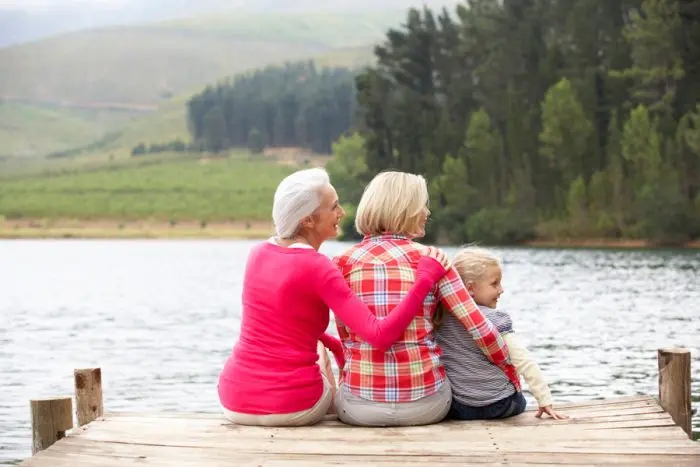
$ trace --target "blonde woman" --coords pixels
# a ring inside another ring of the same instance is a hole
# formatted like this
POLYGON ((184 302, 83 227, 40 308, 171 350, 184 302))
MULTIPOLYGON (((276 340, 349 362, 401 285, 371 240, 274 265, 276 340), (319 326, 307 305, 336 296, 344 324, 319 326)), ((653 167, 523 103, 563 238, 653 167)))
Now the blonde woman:
POLYGON ((281 182, 274 196, 273 213, 276 235, 253 248, 248 258, 243 284, 241 329, 239 338, 219 377, 218 392, 224 416, 235 424, 267 426, 292 426, 309 425, 319 422, 332 406, 335 383, 327 364, 319 365, 319 341, 333 352, 342 369, 344 357, 341 342, 324 332, 329 323, 329 308, 353 330, 379 348, 389 348, 422 309, 422 302, 434 285, 445 273, 443 254, 434 248, 419 259, 418 278, 415 285, 386 319, 379 321, 353 293, 330 260, 318 251, 323 242, 337 235, 339 222, 345 214, 326 172, 321 169, 309 169, 293 173, 281 182))
MULTIPOLYGON (((392 426, 423 425, 440 422, 447 414, 452 400, 451 388, 440 360, 440 351, 434 340, 431 318, 438 304, 442 304, 464 327, 487 358, 505 372, 516 390, 520 388, 517 373, 509 362, 506 346, 498 331, 474 303, 456 271, 451 268, 424 301, 423 308, 399 339, 388 350, 378 349, 355 332, 341 318, 336 320, 346 359, 335 398, 338 416, 344 423, 366 426, 392 426)), ((356 217, 356 230, 365 237, 363 241, 333 259, 351 288, 377 318, 385 318, 390 310, 407 292, 415 281, 417 262, 427 248, 413 240, 425 235, 425 226, 429 215, 427 186, 423 176, 399 172, 385 172, 376 176, 367 187, 358 206, 356 217)))

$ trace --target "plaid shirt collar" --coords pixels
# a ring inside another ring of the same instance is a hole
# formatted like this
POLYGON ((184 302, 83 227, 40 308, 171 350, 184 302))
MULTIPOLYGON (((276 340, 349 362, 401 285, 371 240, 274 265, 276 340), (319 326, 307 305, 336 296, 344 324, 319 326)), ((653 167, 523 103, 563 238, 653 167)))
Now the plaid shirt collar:
POLYGON ((387 232, 381 234, 367 235, 363 238, 362 243, 371 242, 375 243, 379 243, 387 241, 412 241, 411 237, 407 236, 408 235, 387 232))

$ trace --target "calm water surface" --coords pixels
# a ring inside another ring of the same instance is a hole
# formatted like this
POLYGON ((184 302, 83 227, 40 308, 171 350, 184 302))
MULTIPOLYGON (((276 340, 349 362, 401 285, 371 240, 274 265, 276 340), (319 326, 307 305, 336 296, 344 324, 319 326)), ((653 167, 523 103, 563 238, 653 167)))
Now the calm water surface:
MULTIPOLYGON (((0 463, 12 463, 31 455, 28 398, 72 394, 72 369, 99 365, 103 370, 106 411, 218 411, 216 380, 221 367, 238 335, 242 275, 248 251, 257 242, 235 241, 1 241, 0 246, 0 463)), ((512 313, 516 329, 529 343, 532 354, 542 366, 558 402, 626 395, 657 394, 656 348, 673 345, 689 347, 693 353, 693 396, 698 403, 700 396, 700 252, 498 249, 505 259, 504 285, 506 290, 500 305, 512 313)), ((321 251, 332 256, 348 245, 328 242, 321 251)), ((697 416, 693 427, 700 429, 697 416)))

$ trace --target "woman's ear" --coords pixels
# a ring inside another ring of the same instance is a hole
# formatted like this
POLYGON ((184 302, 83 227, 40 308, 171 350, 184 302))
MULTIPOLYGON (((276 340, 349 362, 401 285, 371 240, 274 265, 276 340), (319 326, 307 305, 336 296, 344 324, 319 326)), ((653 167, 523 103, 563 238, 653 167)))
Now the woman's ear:
POLYGON ((304 229, 312 229, 314 225, 313 221, 312 216, 307 216, 300 222, 300 226, 304 229))

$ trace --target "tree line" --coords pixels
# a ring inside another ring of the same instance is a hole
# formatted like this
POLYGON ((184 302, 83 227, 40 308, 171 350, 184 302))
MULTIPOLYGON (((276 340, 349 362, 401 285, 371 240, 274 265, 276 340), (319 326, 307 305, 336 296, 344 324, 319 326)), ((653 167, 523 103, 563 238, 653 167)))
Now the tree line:
POLYGON ((424 174, 430 183, 433 218, 430 233, 452 242, 475 241, 516 242, 537 237, 571 237, 642 238, 661 243, 681 243, 700 235, 700 0, 468 0, 453 12, 410 9, 403 27, 390 30, 383 43, 375 48, 376 64, 357 75, 358 134, 338 141, 335 160, 328 166, 343 199, 355 204, 361 194, 355 187, 386 168, 424 174))
POLYGON ((356 110, 354 72, 341 68, 326 68, 318 70, 313 61, 308 61, 278 66, 273 66, 208 87, 187 102, 187 112, 190 132, 194 147, 202 151, 219 152, 235 147, 248 147, 255 152, 260 152, 265 146, 284 147, 303 147, 322 154, 330 153, 332 143, 351 127, 356 110))

